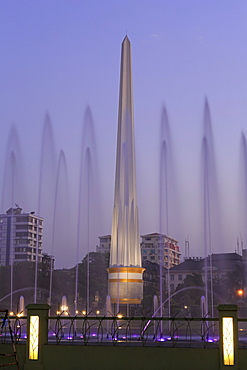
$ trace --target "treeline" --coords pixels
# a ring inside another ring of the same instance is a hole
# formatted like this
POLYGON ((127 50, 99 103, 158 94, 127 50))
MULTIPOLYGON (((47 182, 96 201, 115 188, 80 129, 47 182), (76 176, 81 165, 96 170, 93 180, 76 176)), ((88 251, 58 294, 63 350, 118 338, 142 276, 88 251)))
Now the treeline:
MULTIPOLYGON (((95 311, 99 310, 104 312, 106 298, 108 290, 108 280, 107 267, 109 267, 109 253, 90 252, 78 265, 78 269, 74 267, 70 269, 55 269, 52 273, 52 289, 51 312, 54 313, 60 310, 63 296, 66 296, 68 308, 71 314, 74 314, 75 309, 76 287, 76 276, 78 272, 77 304, 77 310, 84 311, 87 306, 88 297, 90 310, 95 311), (89 298, 87 294, 88 275, 89 277, 89 298)), ((35 268, 35 263, 29 262, 22 262, 12 266, 0 266, 0 308, 6 308, 10 309, 11 301, 11 291, 13 292, 12 297, 12 305, 13 311, 17 313, 20 309, 19 304, 20 295, 24 297, 25 305, 34 302, 35 268)), ((201 296, 205 294, 205 288, 202 276, 200 274, 192 273, 186 277, 182 283, 177 288, 175 294, 170 301, 170 309, 172 315, 192 315, 193 317, 201 315, 201 296)), ((143 298, 142 305, 135 307, 133 313, 140 315, 153 315, 153 298, 156 294, 159 302, 160 298, 160 268, 158 264, 147 261, 142 265, 145 269, 144 276, 143 298)), ((245 304, 245 297, 237 295, 238 289, 242 288, 242 271, 238 270, 227 274, 223 280, 214 278, 213 283, 214 302, 215 306, 220 303, 230 303, 245 304)), ((37 303, 49 303, 50 280, 51 276, 50 265, 46 263, 38 263, 37 290, 37 303)), ((166 271, 163 267, 162 272, 162 280, 163 302, 167 300, 168 296, 166 280, 166 271)), ((163 314, 167 314, 168 310, 168 302, 164 305, 163 314)), ((211 294, 210 290, 208 294, 210 299, 211 294)))

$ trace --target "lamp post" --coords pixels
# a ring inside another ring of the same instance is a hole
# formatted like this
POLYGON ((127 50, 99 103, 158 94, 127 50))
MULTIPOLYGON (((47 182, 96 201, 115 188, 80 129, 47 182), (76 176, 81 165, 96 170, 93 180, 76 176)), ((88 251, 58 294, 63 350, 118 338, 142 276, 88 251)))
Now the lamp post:
POLYGON ((219 314, 219 319, 220 341, 220 370, 229 369, 229 365, 232 370, 238 370, 238 319, 237 317, 238 305, 232 305, 222 304, 218 306, 219 314))

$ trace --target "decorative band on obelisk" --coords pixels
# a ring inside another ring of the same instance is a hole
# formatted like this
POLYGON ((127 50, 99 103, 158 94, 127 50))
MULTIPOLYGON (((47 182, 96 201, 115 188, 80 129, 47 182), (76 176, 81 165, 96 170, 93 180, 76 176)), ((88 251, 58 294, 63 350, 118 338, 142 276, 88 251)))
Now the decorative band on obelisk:
POLYGON ((110 295, 112 303, 128 304, 129 303, 140 304, 143 297, 143 279, 142 275, 144 270, 141 266, 141 257, 139 229, 138 210, 136 196, 136 176, 135 153, 134 126, 132 80, 131 49, 131 45, 127 35, 122 44, 120 78, 118 121, 117 150, 116 161, 115 188, 111 241, 110 260, 110 266, 108 269, 108 294, 110 295))

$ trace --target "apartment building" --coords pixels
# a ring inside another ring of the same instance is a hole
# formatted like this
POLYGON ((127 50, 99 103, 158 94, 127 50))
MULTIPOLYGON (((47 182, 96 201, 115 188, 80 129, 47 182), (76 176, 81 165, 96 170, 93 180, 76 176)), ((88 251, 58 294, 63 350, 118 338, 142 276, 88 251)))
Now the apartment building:
POLYGON ((23 213, 21 208, 18 206, 15 208, 11 208, 4 214, 0 214, 0 265, 5 266, 25 261, 35 261, 38 257, 38 262, 42 262, 42 247, 43 225, 43 218, 38 216, 33 212, 23 213))
POLYGON ((141 245, 142 261, 147 261, 154 262, 160 264, 161 259, 164 261, 162 265, 166 268, 170 268, 179 264, 181 255, 180 250, 178 245, 178 241, 166 235, 158 233, 152 233, 140 236, 142 240, 141 245))

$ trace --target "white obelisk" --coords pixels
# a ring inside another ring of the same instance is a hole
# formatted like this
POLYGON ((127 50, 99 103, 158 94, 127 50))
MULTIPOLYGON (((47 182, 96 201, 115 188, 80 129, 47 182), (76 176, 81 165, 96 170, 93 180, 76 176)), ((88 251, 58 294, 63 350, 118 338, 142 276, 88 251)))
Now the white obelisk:
POLYGON ((144 270, 141 266, 141 256, 139 231, 138 210, 136 198, 136 176, 135 153, 134 127, 133 106, 132 79, 131 52, 131 45, 127 35, 122 44, 121 60, 120 81, 117 147, 114 202, 111 239, 110 266, 108 270, 108 288, 109 294, 113 303, 126 304, 132 303, 139 304, 143 297, 143 279, 142 275, 144 270))

